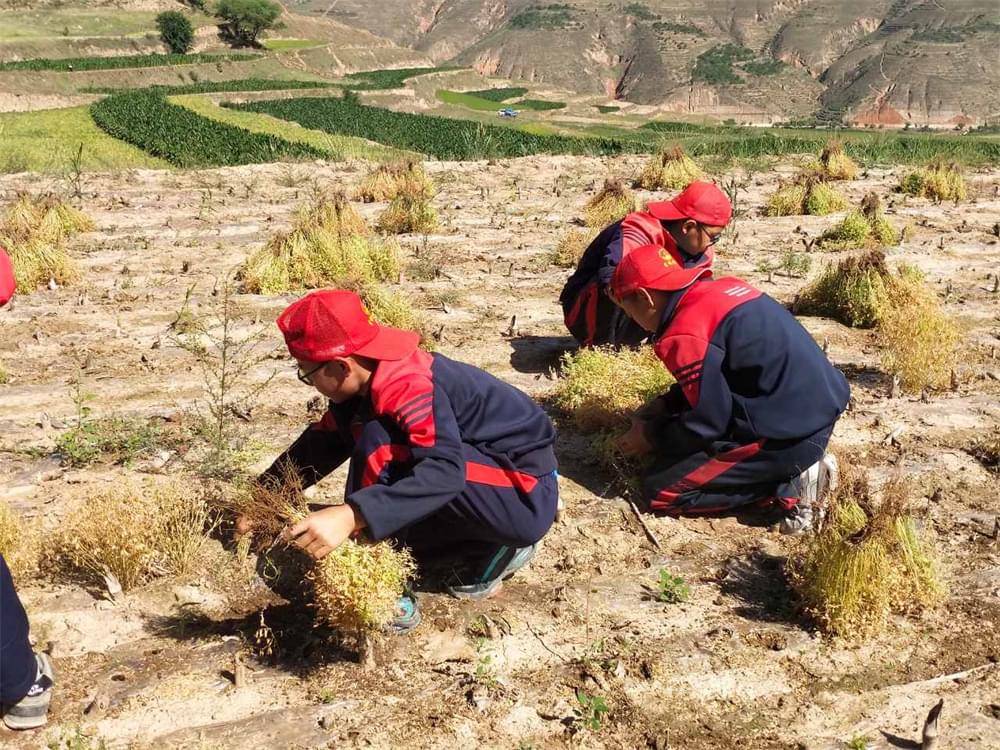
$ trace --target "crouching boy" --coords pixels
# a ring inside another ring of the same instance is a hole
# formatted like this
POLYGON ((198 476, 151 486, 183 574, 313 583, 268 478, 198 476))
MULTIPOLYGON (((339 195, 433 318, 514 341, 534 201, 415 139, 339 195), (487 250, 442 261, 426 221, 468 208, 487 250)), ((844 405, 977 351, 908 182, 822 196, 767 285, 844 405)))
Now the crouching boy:
POLYGON ((640 344, 649 334, 627 317, 608 296, 609 286, 616 267, 635 248, 651 244, 663 247, 684 267, 710 267, 713 261, 713 247, 732 217, 732 206, 726 195, 713 183, 693 182, 672 200, 648 203, 646 211, 634 212, 605 228, 588 246, 575 271, 567 281, 560 296, 567 328, 582 346, 608 345, 629 346, 640 344))
MULTIPOLYGON (((288 531, 295 544, 319 560, 356 533, 377 541, 391 536, 410 546, 454 547, 467 542, 485 543, 488 553, 468 580, 457 581, 447 589, 456 597, 483 598, 497 593, 503 580, 528 563, 555 518, 558 494, 553 425, 540 407, 523 393, 479 369, 418 348, 418 334, 372 323, 356 293, 325 289, 310 294, 289 306, 277 320, 290 353, 297 361, 299 379, 329 399, 329 408, 321 422, 311 425, 259 480, 279 483, 289 467, 298 474, 305 488, 315 483, 346 461, 350 461, 344 503, 316 511, 288 531)), ((408 596, 401 601, 395 629, 406 630, 420 619, 414 599, 408 596)))
POLYGON ((642 483, 651 510, 675 514, 717 513, 752 504, 773 502, 787 511, 780 530, 788 534, 809 529, 820 497, 836 481, 836 463, 825 451, 835 423, 849 402, 849 386, 843 374, 834 368, 812 337, 783 306, 737 277, 714 279, 706 268, 683 269, 664 249, 649 245, 634 251, 619 264, 612 282, 612 296, 631 319, 653 335, 655 352, 678 381, 669 391, 637 413, 631 430, 619 440, 621 449, 628 454, 652 454, 652 466, 642 483))

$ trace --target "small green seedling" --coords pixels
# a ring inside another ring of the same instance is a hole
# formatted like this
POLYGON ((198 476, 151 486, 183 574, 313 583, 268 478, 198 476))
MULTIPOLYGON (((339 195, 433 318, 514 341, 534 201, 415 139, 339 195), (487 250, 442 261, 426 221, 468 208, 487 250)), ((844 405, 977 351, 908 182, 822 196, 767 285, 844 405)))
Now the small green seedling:
POLYGON ((668 571, 664 569, 660 571, 657 595, 657 599, 662 602, 671 604, 684 602, 690 597, 690 587, 682 577, 673 575, 668 571))
POLYGON ((865 735, 854 735, 851 740, 846 743, 847 750, 868 750, 871 746, 869 738, 865 735))
POLYGON ((602 719, 610 710, 603 697, 599 696, 592 696, 578 690, 576 696, 579 706, 574 708, 575 720, 576 724, 592 731, 600 731, 602 724, 602 719))

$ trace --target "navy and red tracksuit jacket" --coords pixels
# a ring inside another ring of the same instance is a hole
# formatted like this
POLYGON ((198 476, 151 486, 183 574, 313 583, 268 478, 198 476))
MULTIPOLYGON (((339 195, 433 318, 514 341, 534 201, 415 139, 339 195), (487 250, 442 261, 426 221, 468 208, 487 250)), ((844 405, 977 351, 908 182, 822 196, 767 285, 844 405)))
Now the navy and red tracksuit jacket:
POLYGON ((664 397, 667 409, 646 423, 646 437, 658 452, 681 456, 693 454, 724 438, 744 445, 757 441, 802 439, 834 423, 847 406, 851 392, 845 376, 833 366, 812 337, 782 305, 739 278, 704 278, 675 297, 673 309, 668 308, 654 340, 655 352, 678 381, 664 397))
POLYGON ((566 282, 560 296, 567 327, 575 334, 585 331, 581 343, 585 345, 608 343, 638 343, 632 341, 616 342, 607 340, 610 321, 599 321, 602 307, 604 317, 620 315, 614 303, 601 304, 616 269, 623 258, 636 248, 651 244, 666 248, 676 257, 682 258, 684 267, 710 265, 713 259, 712 249, 697 256, 689 256, 678 249, 672 236, 665 230, 664 223, 644 210, 630 214, 602 230, 585 251, 576 269, 566 282))
POLYGON ((311 486, 354 455, 355 443, 365 423, 375 419, 389 420, 405 437, 405 443, 380 446, 372 455, 354 458, 363 462, 364 482, 345 499, 364 517, 372 539, 383 539, 441 509, 463 491, 467 480, 530 491, 540 477, 553 473, 557 468, 554 450, 555 430, 547 415, 527 395, 478 368, 418 349, 402 361, 380 361, 370 381, 368 393, 341 404, 332 403, 321 421, 310 426, 260 479, 281 481, 286 463, 299 472, 304 487, 311 486), (411 471, 391 485, 375 482, 389 462, 412 462, 411 471), (465 462, 462 443, 473 446, 500 467, 465 462))

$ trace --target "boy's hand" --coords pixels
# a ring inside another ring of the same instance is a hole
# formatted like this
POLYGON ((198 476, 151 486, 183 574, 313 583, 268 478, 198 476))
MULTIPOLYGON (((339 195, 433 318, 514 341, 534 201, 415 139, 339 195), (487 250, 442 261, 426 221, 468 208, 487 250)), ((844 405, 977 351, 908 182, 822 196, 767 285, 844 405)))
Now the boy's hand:
POLYGON ((653 447, 648 441, 644 432, 644 420, 633 417, 632 426, 629 431, 620 437, 617 441, 617 446, 622 453, 627 456, 637 456, 646 454, 652 451, 653 447))
POLYGON ((283 536, 316 560, 321 560, 345 541, 356 531, 366 526, 364 520, 350 505, 344 504, 326 508, 312 513, 295 525, 285 530, 283 536))

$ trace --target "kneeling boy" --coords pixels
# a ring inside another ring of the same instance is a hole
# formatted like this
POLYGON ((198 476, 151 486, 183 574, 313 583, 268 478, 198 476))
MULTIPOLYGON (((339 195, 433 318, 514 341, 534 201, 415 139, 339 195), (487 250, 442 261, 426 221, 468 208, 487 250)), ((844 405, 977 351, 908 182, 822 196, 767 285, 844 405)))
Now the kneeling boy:
POLYGON ((647 339, 648 333, 625 316, 607 294, 616 266, 635 248, 651 244, 663 247, 684 267, 710 267, 713 261, 713 248, 732 215, 732 206, 726 195, 713 183, 693 182, 672 200, 648 203, 647 210, 632 213, 605 228, 588 246, 575 271, 566 282, 560 297, 568 330, 582 346, 612 345, 617 346, 633 346, 647 339))
POLYGON ((653 453, 653 465, 642 484, 651 509, 673 514, 713 513, 771 500, 789 512, 781 525, 784 533, 797 533, 810 527, 818 497, 836 480, 836 463, 824 453, 835 423, 848 404, 850 392, 846 378, 830 362, 811 336, 783 306, 737 277, 714 279, 705 268, 684 269, 664 249, 649 245, 634 251, 619 265, 612 282, 612 296, 629 317, 653 335, 655 352, 678 381, 668 392, 636 414, 632 429, 619 441, 623 451, 630 454, 653 453))
MULTIPOLYGON (((355 292, 324 290, 311 293, 288 307, 277 320, 290 353, 297 360, 299 379, 329 399, 329 409, 320 422, 310 426, 259 480, 279 483, 290 466, 308 488, 346 461, 350 461, 344 503, 317 511, 289 530, 297 545, 319 560, 357 532, 375 541, 394 536, 405 544, 424 546, 482 542, 492 547, 475 577, 448 587, 458 597, 483 598, 498 592, 501 582, 527 563, 555 518, 558 492, 553 425, 538 405, 523 393, 479 369, 418 348, 418 334, 372 323, 355 292)), ((397 630, 415 624, 419 616, 412 598, 404 597, 397 630)))

